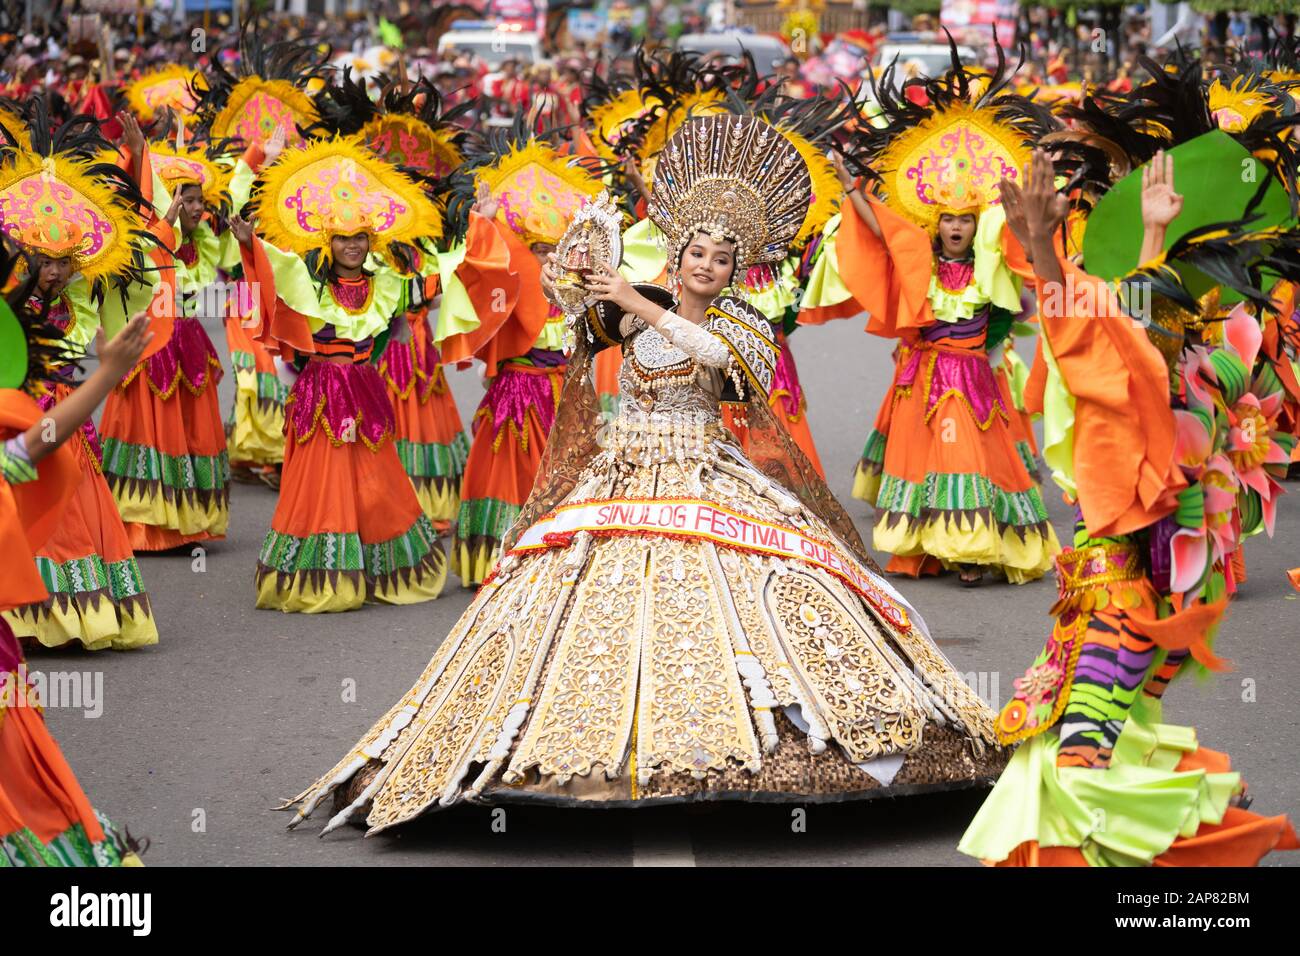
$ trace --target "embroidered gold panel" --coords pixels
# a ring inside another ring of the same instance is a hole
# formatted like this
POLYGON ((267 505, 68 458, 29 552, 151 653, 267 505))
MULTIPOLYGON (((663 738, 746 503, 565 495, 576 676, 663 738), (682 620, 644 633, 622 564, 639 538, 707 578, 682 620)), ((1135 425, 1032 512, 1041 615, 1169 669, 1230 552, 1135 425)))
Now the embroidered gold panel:
MULTIPOLYGON (((792 683, 790 668, 766 614, 758 602, 764 581, 770 572, 765 559, 719 547, 718 552, 730 598, 750 653, 754 656, 765 672, 766 679, 780 706, 787 706, 797 702, 798 696, 792 683)), ((746 652, 738 645, 735 651, 739 654, 746 652)))
POLYGON ((774 575, 767 584, 763 598, 792 664, 813 695, 814 702, 835 739, 855 763, 913 749, 920 745, 926 717, 923 701, 919 700, 902 662, 895 657, 874 628, 865 630, 846 606, 847 590, 841 598, 810 573, 790 570, 774 575))
POLYGON ((497 701, 516 646, 512 626, 507 624, 476 642, 466 642, 453 659, 433 693, 429 694, 403 738, 409 741, 406 748, 386 770, 386 778, 375 796, 367 821, 374 832, 410 820, 440 798, 465 769, 469 749, 476 743, 486 713, 497 701))
POLYGON ((652 771, 685 771, 702 778, 708 769, 723 770, 731 759, 756 772, 759 766, 759 750, 718 593, 724 582, 715 582, 705 554, 711 544, 660 539, 651 550, 647 600, 650 605, 642 647, 641 679, 637 731, 637 777, 646 779, 652 771))
POLYGON ((648 547, 645 540, 629 536, 594 540, 589 565, 577 585, 573 606, 560 634, 554 658, 544 677, 536 709, 508 767, 507 780, 535 766, 540 773, 565 781, 575 774, 586 775, 599 765, 611 777, 616 776, 624 760, 633 718, 638 663, 644 613, 644 572, 648 547))

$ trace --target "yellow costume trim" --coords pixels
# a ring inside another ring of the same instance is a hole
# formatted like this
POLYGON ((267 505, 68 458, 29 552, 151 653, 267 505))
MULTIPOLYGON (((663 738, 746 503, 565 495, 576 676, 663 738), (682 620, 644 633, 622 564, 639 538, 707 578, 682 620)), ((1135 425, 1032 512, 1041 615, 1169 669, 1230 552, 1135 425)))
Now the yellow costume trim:
POLYGON ((449 175, 464 163, 463 155, 452 140, 453 132, 449 130, 434 130, 416 117, 398 112, 377 117, 366 124, 357 134, 360 140, 379 157, 395 166, 412 168, 441 178, 449 175))

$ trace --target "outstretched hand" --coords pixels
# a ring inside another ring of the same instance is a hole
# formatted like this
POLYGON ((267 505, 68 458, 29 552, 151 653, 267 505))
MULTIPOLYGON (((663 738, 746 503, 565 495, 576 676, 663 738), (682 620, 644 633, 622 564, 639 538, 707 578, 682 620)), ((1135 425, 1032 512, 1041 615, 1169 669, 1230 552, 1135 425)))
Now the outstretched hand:
POLYGON ((279 158, 285 147, 287 139, 287 133, 284 124, 279 124, 276 128, 264 146, 263 151, 265 158, 265 165, 271 165, 279 158))
POLYGON ((1051 236, 1064 221, 1068 212, 1068 199, 1056 190, 1054 165, 1045 150, 1034 149, 1030 163, 1025 172, 1025 186, 1020 192, 1019 200, 1024 216, 1027 230, 1031 237, 1042 236, 1051 236))
POLYGON ((1142 170, 1142 185, 1141 200, 1143 224, 1164 230, 1182 212, 1184 196, 1174 191, 1174 163, 1172 155, 1160 150, 1142 170))
POLYGON ((145 145, 145 137, 134 115, 126 110, 117 113, 117 118, 123 130, 123 142, 137 158, 142 155, 145 145))
POLYGON ((107 340, 102 327, 96 331, 95 349, 102 367, 115 378, 120 378, 138 363, 154 334, 149 327, 149 315, 143 311, 136 314, 113 339, 107 340))
POLYGON ((500 205, 498 199, 492 195, 487 183, 479 182, 476 193, 476 201, 471 210, 488 220, 495 217, 500 205))
POLYGON ((251 244, 254 233, 255 219, 245 219, 236 214, 232 214, 227 221, 232 233, 240 244, 246 246, 251 244))

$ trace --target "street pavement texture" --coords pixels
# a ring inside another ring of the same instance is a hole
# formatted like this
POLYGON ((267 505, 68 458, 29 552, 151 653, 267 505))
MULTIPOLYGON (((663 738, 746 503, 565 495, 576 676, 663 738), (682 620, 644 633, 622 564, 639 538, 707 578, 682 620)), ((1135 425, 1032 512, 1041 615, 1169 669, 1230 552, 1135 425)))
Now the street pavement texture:
MULTIPOLYGON (((190 555, 143 557, 140 562, 161 635, 159 645, 129 653, 29 650, 31 670, 103 673, 102 713, 92 718, 75 708, 49 707, 45 716, 94 806, 149 843, 145 865, 856 865, 978 865, 955 848, 987 791, 980 789, 831 805, 715 804, 628 810, 456 807, 371 839, 352 826, 318 839, 329 806, 293 833, 284 829, 291 816, 271 809, 327 771, 412 683, 472 598, 453 577, 439 601, 408 607, 376 605, 346 614, 304 615, 255 610, 252 574, 277 498, 268 487, 235 484, 228 539, 208 546, 202 571, 190 555)), ((1253 538, 1246 547, 1249 580, 1222 627, 1217 649, 1234 667, 1206 681, 1179 679, 1166 697, 1166 720, 1195 725, 1203 745, 1227 751, 1247 779, 1258 813, 1300 815, 1300 654, 1300 597, 1287 583, 1285 570, 1300 563, 1300 483, 1291 483, 1279 509, 1276 539, 1253 538)), ((998 582, 968 591, 951 576, 898 583, 955 665, 1000 707, 1045 640, 1056 590, 1054 576, 1020 587, 998 582)), ((858 318, 798 331, 791 341, 808 399, 812 429, 831 486, 870 543, 870 508, 849 497, 853 469, 892 373, 892 342, 868 336, 858 318)), ((448 372, 463 420, 468 423, 483 392, 477 371, 448 372)), ((1059 537, 1069 540, 1070 519, 1054 484, 1043 488, 1059 537)), ((219 322, 205 323, 225 362, 225 340, 219 322)), ((1271 865, 1299 865, 1300 853, 1274 854, 1271 865)), ((221 384, 223 415, 231 403, 230 375, 221 384)), ((1016 344, 1027 361, 1033 355, 1033 340, 1016 344)))

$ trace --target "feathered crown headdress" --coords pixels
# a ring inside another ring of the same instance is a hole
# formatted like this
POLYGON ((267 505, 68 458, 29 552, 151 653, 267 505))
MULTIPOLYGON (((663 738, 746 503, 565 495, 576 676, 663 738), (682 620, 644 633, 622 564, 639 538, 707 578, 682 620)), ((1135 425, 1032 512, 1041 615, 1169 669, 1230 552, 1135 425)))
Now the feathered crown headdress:
POLYGON ((366 233, 371 239, 371 253, 389 258, 393 244, 410 244, 419 239, 441 237, 442 217, 417 183, 392 165, 381 160, 353 138, 315 141, 302 148, 286 149, 277 162, 263 172, 256 204, 263 236, 270 244, 305 255, 315 249, 328 262, 332 237, 366 233))
POLYGON ((998 185, 1003 178, 1018 180, 1031 155, 1030 143, 1051 128, 1050 113, 1009 89, 1015 70, 1008 71, 1000 48, 997 69, 976 75, 963 66, 950 36, 952 67, 942 78, 912 78, 896 91, 893 80, 896 64, 889 64, 879 82, 872 76, 873 91, 881 113, 860 125, 846 153, 879 182, 889 206, 933 233, 942 214, 980 213, 1001 201, 998 185), (906 94, 914 87, 924 90, 927 107, 911 102, 906 94))
POLYGON ((322 88, 314 100, 320 119, 310 131, 323 130, 330 134, 355 135, 382 159, 425 181, 431 189, 438 190, 449 175, 464 163, 464 143, 472 134, 454 122, 475 105, 470 100, 444 111, 440 92, 431 80, 420 78, 404 90, 386 75, 379 78, 384 91, 378 102, 372 100, 364 85, 352 79, 351 68, 345 67, 338 82, 322 88))
POLYGON ((527 244, 556 243, 562 238, 574 213, 589 199, 600 193, 604 187, 601 180, 569 157, 560 154, 540 137, 530 137, 524 140, 515 139, 499 159, 478 169, 474 176, 474 184, 484 183, 499 202, 497 219, 527 244))
POLYGON ((169 108, 175 112, 185 115, 193 113, 198 105, 201 93, 205 88, 205 81, 201 73, 173 64, 145 74, 125 86, 125 96, 131 111, 144 123, 151 123, 164 108, 169 108))
POLYGON ((224 208, 230 201, 229 189, 233 170, 214 161, 208 151, 200 147, 163 143, 151 143, 150 154, 153 169, 174 196, 184 186, 196 185, 201 188, 205 204, 216 209, 224 208))
POLYGON ((698 232, 734 241, 737 271, 742 274, 752 266, 779 262, 799 234, 808 213, 811 184, 808 168, 794 144, 777 128, 756 117, 725 115, 691 118, 676 132, 659 157, 648 212, 651 219, 668 239, 668 261, 675 269, 682 251, 698 232))
POLYGON ((318 120, 315 104, 303 88, 320 77, 328 54, 306 44, 286 41, 263 45, 259 36, 246 27, 240 38, 239 75, 227 72, 219 57, 214 58, 208 84, 198 108, 212 140, 235 140, 244 144, 265 143, 279 126, 286 129, 286 146, 299 146, 306 140, 299 129, 310 126, 318 120))

